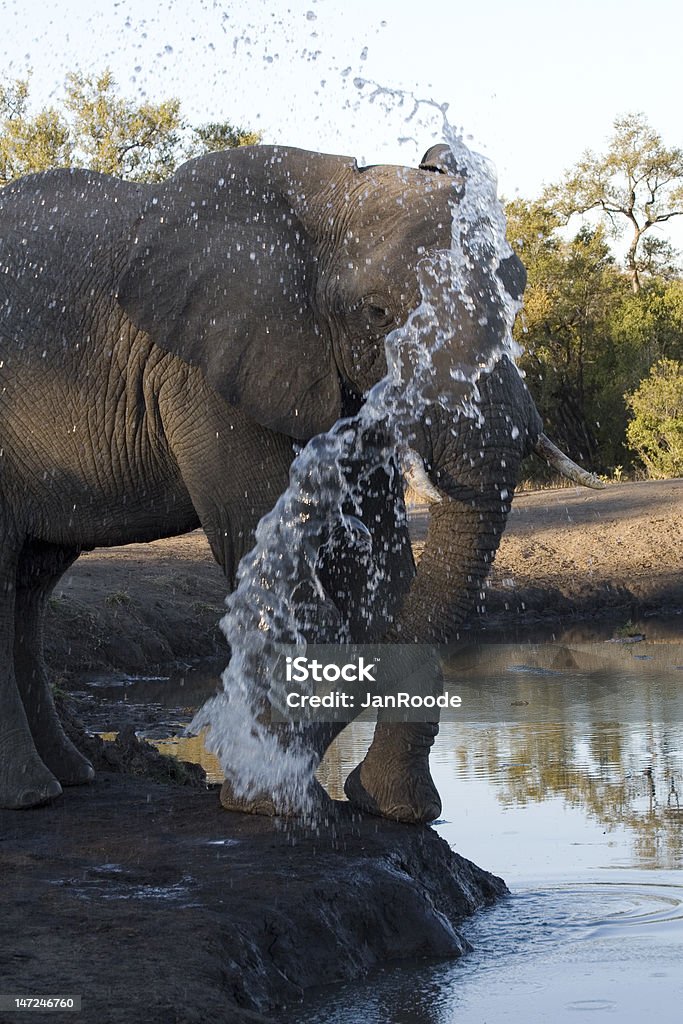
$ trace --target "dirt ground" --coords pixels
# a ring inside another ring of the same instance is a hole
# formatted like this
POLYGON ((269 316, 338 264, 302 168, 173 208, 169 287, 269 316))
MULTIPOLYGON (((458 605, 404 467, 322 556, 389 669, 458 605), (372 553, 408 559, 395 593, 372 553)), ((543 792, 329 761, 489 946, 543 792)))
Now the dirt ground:
MULTIPOLYGON (((482 603, 483 611, 473 618, 473 627, 501 628, 546 619, 614 615, 626 619, 653 613, 669 614, 683 608, 683 479, 610 485, 600 492, 577 487, 517 495, 482 603)), ((186 536, 139 545, 97 550, 83 555, 62 580, 51 602, 46 645, 49 660, 58 673, 76 674, 85 670, 139 673, 174 662, 227 654, 227 646, 218 627, 226 591, 224 581, 201 531, 186 536)), ((418 558, 426 534, 428 510, 419 507, 411 510, 411 529, 418 558)))
MULTIPOLYGON (((490 627, 526 620, 628 615, 671 614, 683 608, 683 479, 611 485, 602 490, 573 487, 516 495, 508 524, 491 573, 478 624, 490 627)), ((423 511, 414 517, 415 538, 425 536, 426 517, 423 511)))

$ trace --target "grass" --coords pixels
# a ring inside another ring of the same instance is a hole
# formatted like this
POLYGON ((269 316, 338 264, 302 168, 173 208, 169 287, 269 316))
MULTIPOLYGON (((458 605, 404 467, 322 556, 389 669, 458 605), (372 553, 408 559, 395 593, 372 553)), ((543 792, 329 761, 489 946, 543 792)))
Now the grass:
POLYGON ((634 636, 640 635, 641 632, 629 618, 625 623, 614 630, 614 638, 624 639, 634 636))

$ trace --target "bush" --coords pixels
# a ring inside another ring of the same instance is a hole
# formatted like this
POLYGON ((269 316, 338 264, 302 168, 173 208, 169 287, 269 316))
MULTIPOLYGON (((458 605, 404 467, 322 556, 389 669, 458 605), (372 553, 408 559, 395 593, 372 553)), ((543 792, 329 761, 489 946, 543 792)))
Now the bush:
POLYGON ((679 476, 683 476, 683 364, 673 359, 661 359, 651 368, 649 376, 642 381, 636 391, 624 396, 633 416, 627 427, 627 441, 645 465, 651 477, 657 479, 679 476))

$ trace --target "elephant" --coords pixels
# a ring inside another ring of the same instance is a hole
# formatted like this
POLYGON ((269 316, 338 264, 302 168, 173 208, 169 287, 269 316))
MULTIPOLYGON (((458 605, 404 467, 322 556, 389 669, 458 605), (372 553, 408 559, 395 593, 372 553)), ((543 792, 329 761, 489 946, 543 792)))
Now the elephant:
MULTIPOLYGON (((168 537, 202 527, 230 588, 259 521, 285 489, 295 448, 361 407, 363 396, 386 372, 384 339, 420 302, 417 269, 425 253, 450 247, 451 207, 462 184, 443 146, 429 151, 418 168, 358 165, 353 158, 261 145, 208 154, 188 162, 162 184, 131 183, 84 169, 58 169, 24 177, 0 191, 0 700, 0 807, 19 809, 50 803, 68 786, 91 782, 93 767, 66 737, 55 711, 43 651, 43 617, 53 586, 83 550, 168 537)), ((376 548, 386 551, 383 570, 401 602, 389 615, 402 641, 448 638, 473 605, 503 532, 521 459, 543 440, 541 421, 522 378, 506 358, 479 382, 484 421, 457 421, 435 402, 415 428, 416 474, 436 495, 424 556, 416 574, 405 527, 396 525, 402 489, 387 479, 363 513, 376 548)), ((347 783, 350 797, 366 809, 404 821, 429 821, 439 813, 439 800, 427 767, 435 727, 379 724, 368 754, 347 783)), ((510 294, 523 291, 524 268, 511 256, 497 270, 510 294)), ((330 589, 339 591, 344 570, 329 565, 330 589)), ((483 330, 476 309, 460 331, 483 330)))

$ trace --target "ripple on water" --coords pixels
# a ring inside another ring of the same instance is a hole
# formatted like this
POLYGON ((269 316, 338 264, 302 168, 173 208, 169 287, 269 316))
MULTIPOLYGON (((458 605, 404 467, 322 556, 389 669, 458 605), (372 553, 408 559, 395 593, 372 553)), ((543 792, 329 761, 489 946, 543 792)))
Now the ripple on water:
MULTIPOLYGON (((529 955, 540 946, 607 939, 632 938, 637 930, 651 934, 655 929, 670 928, 683 946, 683 885, 609 882, 560 885, 549 888, 519 891, 486 914, 477 916, 465 929, 470 940, 476 946, 490 947, 494 941, 498 954, 515 957, 529 955)), ((492 969, 500 968, 498 962, 490 965, 492 969)), ((485 969, 483 962, 477 969, 485 969)))
POLYGON ((289 1024, 384 1024, 388 1020, 420 1024, 480 1024, 483 1020, 513 1024, 544 1024, 607 1017, 622 1024, 642 1024, 656 1003, 660 1020, 676 1020, 683 992, 680 963, 683 958, 683 886, 671 884, 623 883, 570 884, 520 891, 490 909, 478 913, 462 927, 475 950, 456 962, 400 968, 401 972, 379 971, 364 984, 341 987, 332 1006, 330 1000, 309 1001, 301 1012, 287 1017, 289 1024))
POLYGON ((588 886, 604 903, 608 912, 593 921, 589 938, 610 937, 633 934, 634 928, 650 931, 652 926, 668 926, 679 929, 683 933, 683 886, 651 884, 625 885, 618 883, 610 883, 606 885, 588 886))

